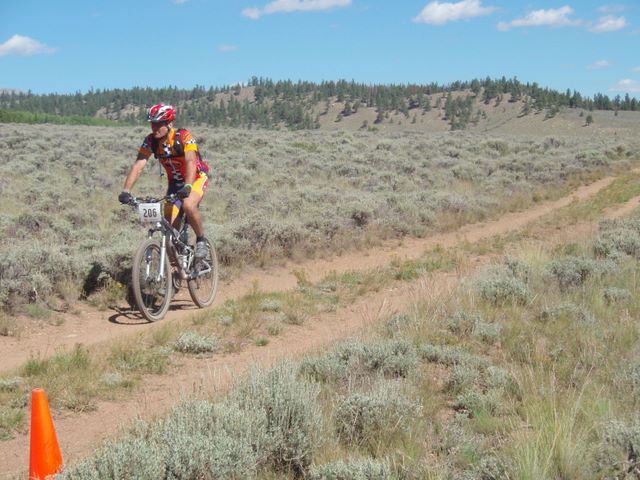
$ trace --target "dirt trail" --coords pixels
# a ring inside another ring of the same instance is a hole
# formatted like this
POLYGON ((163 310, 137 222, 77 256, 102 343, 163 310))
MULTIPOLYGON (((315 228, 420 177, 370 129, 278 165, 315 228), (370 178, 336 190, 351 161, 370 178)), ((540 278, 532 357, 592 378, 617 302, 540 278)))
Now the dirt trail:
MULTIPOLYGON (((293 271, 304 271, 310 281, 317 281, 331 272, 339 273, 352 270, 361 270, 386 265, 394 257, 402 259, 418 258, 425 250, 439 245, 449 247, 466 241, 471 242, 516 230, 552 211, 588 197, 609 185, 616 178, 606 177, 596 182, 581 187, 571 194, 556 201, 544 203, 525 211, 507 214, 497 220, 483 223, 470 224, 456 231, 419 239, 412 238, 387 242, 380 247, 324 260, 318 259, 298 263, 288 262, 284 265, 266 269, 248 268, 230 282, 221 285, 219 294, 213 306, 220 305, 227 299, 238 298, 249 292, 256 281, 263 291, 287 291, 298 285, 293 271)), ((134 312, 99 311, 84 304, 76 315, 67 315, 63 324, 59 326, 44 324, 35 326, 21 333, 19 337, 0 337, 0 350, 2 354, 0 373, 14 369, 32 357, 47 357, 59 351, 67 349, 77 344, 90 345, 154 328, 168 321, 174 321, 186 318, 195 310, 191 302, 180 302, 162 322, 151 325, 134 312)))
MULTIPOLYGON (((226 390, 234 380, 254 364, 267 366, 282 358, 295 357, 321 350, 337 340, 356 335, 377 321, 401 310, 413 300, 451 290, 458 280, 456 274, 437 272, 414 283, 398 282, 381 291, 369 294, 350 306, 333 313, 323 314, 299 327, 288 327, 265 347, 250 346, 235 354, 213 356, 209 359, 181 358, 179 367, 169 375, 146 377, 142 386, 125 402, 100 402, 95 411, 84 413, 54 412, 56 427, 65 459, 68 463, 88 455, 100 441, 115 435, 138 417, 151 418, 188 396, 226 390)), ((585 199, 611 183, 612 178, 606 178, 579 189, 571 196, 535 207, 524 212, 506 215, 497 221, 467 226, 455 232, 422 239, 413 239, 336 259, 287 265, 266 271, 254 270, 246 272, 234 282, 223 286, 221 301, 241 295, 249 290, 254 279, 258 280, 262 289, 268 291, 295 288, 296 280, 290 270, 304 270, 311 280, 316 280, 332 271, 339 272, 385 265, 394 257, 417 258, 428 248, 438 245, 451 246, 464 241, 472 242, 518 229, 552 211, 567 205, 576 199, 585 199)), ((108 314, 94 314, 70 329, 66 323, 61 327, 49 327, 58 340, 64 340, 70 332, 76 335, 66 346, 79 342, 93 343, 155 327, 123 316, 124 323, 108 322, 108 314), (90 331, 96 329, 109 330, 110 336, 90 331), (56 329, 67 330, 62 336, 56 329)), ((24 478, 28 460, 28 435, 19 435, 10 441, 0 443, 0 479, 24 478)), ((597 229, 596 222, 589 222, 557 233, 560 238, 581 237, 597 229)), ((608 210, 605 216, 618 217, 638 206, 639 198, 634 198, 625 204, 608 210)), ((31 334, 18 341, 41 349, 44 344, 31 340, 42 335, 31 334)), ((170 313, 171 322, 188 316, 193 310, 178 310, 170 313)), ((468 260, 471 267, 485 260, 479 257, 468 260)), ((44 346, 56 344, 47 339, 44 346)))

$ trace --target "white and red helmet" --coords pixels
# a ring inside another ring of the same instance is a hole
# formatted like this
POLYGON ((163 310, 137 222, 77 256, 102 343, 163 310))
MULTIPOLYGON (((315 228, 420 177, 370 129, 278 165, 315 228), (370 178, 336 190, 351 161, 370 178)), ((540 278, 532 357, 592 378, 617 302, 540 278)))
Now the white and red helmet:
POLYGON ((156 104, 149 108, 147 116, 147 122, 173 122, 176 117, 176 109, 172 105, 164 104, 156 104))

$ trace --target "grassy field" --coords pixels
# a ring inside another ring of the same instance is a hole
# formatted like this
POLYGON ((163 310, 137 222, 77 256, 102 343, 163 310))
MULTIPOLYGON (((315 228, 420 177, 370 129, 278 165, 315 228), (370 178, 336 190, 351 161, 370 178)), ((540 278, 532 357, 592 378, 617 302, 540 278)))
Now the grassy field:
MULTIPOLYGON (((454 132, 432 133, 349 131, 276 132, 196 128, 194 132, 212 168, 211 186, 203 204, 207 235, 214 240, 224 266, 267 265, 289 258, 304 259, 344 252, 406 235, 423 236, 523 208, 544 199, 558 197, 577 185, 615 171, 629 170, 637 161, 640 145, 634 136, 612 135, 603 129, 572 136, 545 136, 454 132)), ((0 165, 0 198, 6 206, 0 214, 0 236, 7 240, 0 247, 0 331, 10 335, 15 329, 11 317, 19 312, 56 322, 55 312, 68 310, 83 297, 101 307, 124 301, 132 253, 145 233, 132 211, 116 203, 123 179, 147 130, 141 127, 130 128, 0 124, 0 143, 3 159, 0 165)), ((151 161, 134 194, 163 194, 165 186, 156 162, 151 161)))
MULTIPOLYGON (((640 219, 603 223, 599 237, 553 248, 524 241, 526 233, 457 251, 434 250, 418 261, 396 262, 382 269, 331 276, 314 285, 300 275, 298 289, 284 293, 255 292, 193 316, 187 329, 168 324, 148 334, 100 347, 83 347, 49 358, 33 358, 14 373, 0 378, 0 439, 24 430, 29 388, 44 385, 54 407, 74 412, 91 411, 99 400, 123 398, 148 374, 170 374, 182 355, 198 356, 237 351, 249 342, 262 347, 285 329, 321 313, 338 310, 392 283, 416 280, 432 271, 458 269, 467 251, 508 255, 463 281, 456 290, 439 296, 429 292, 378 326, 374 335, 338 344, 322 355, 253 372, 223 399, 193 401, 175 408, 166 418, 139 423, 121 439, 105 445, 93 456, 69 468, 62 478, 310 478, 314 479, 531 478, 637 478, 640 443, 637 279, 640 247, 640 219)), ((214 239, 228 270, 245 262, 267 265, 285 258, 299 259, 346 251, 404 235, 420 236, 521 209, 609 173, 618 173, 620 178, 588 202, 574 204, 547 217, 539 229, 598 217, 604 209, 638 195, 637 173, 625 173, 637 163, 640 144, 633 137, 501 135, 490 137, 467 133, 418 134, 386 132, 270 132, 202 129, 199 136, 215 173, 205 204, 208 235, 214 239)), ((13 334, 13 313, 21 312, 55 322, 55 310, 70 309, 81 295, 98 305, 123 301, 128 262, 144 231, 115 199, 144 129, 0 125, 0 144, 18 153, 1 164, 0 197, 11 206, 0 214, 0 233, 11 240, 0 247, 1 334, 13 334), (34 290, 39 300, 26 303, 34 290)), ((165 187, 154 163, 135 191, 142 193, 161 193, 165 187)))
MULTIPOLYGON (((640 218, 624 220, 603 222, 597 237, 552 247, 545 243, 515 242, 507 248, 508 254, 468 276, 454 290, 439 294, 426 291, 403 311, 383 320, 368 337, 344 341, 322 354, 260 370, 241 379, 227 397, 183 403, 161 419, 139 423, 122 438, 102 446, 93 456, 69 468, 59 479, 166 478, 457 479, 566 479, 637 478, 640 467, 637 455, 640 444, 638 352, 640 306, 637 279, 640 272, 640 218)), ((353 291, 355 272, 314 286, 302 281, 297 293, 353 291)), ((264 297, 256 293, 244 300, 259 314, 286 312, 290 304, 284 297, 264 297)), ((195 336, 175 342, 194 352, 212 338, 201 331, 195 336)), ((228 306, 210 318, 201 318, 198 325, 217 324, 242 308, 228 306)), ((404 265, 387 278, 401 279, 409 266, 404 265)), ((361 276, 359 285, 371 285, 361 276)))

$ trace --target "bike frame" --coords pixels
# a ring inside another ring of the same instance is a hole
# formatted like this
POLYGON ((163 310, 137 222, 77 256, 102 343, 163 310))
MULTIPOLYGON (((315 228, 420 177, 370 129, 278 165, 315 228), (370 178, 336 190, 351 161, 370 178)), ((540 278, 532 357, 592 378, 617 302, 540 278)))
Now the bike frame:
MULTIPOLYGON (((162 278, 167 258, 167 245, 170 244, 173 248, 169 249, 173 258, 178 259, 177 249, 175 244, 183 249, 191 250, 191 247, 183 243, 179 238, 180 232, 176 229, 163 217, 156 225, 148 230, 148 238, 152 238, 156 232, 160 232, 161 236, 160 245, 161 249, 160 268, 159 272, 162 278)), ((184 266, 179 261, 175 261, 181 273, 184 273, 184 277, 186 278, 186 272, 184 272, 184 266)))
MULTIPOLYGON (((160 244, 161 248, 160 265, 158 281, 163 279, 167 256, 168 245, 172 246, 169 251, 176 262, 181 278, 185 280, 192 280, 202 275, 208 274, 212 269, 211 265, 204 261, 204 268, 193 271, 192 268, 194 260, 194 249, 180 239, 181 232, 177 229, 163 216, 148 231, 148 238, 152 238, 155 232, 160 232, 162 236, 160 244), (180 260, 183 255, 177 250, 186 251, 188 256, 188 261, 185 266, 180 260)), ((168 201, 175 204, 181 201, 175 197, 175 193, 158 200, 154 199, 144 199, 144 202, 155 203, 164 203, 168 201)), ((188 223, 184 211, 181 210, 179 215, 184 223, 181 228, 187 228, 188 223)), ((142 203, 140 199, 136 199, 135 203, 142 203)), ((150 274, 147 270, 146 275, 150 274)))

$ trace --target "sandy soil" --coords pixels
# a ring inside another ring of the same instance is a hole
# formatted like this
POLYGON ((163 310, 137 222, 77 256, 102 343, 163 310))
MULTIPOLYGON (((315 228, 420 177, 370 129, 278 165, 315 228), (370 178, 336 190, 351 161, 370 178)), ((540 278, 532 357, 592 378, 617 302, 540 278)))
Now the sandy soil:
MULTIPOLYGON (((235 354, 217 355, 207 359, 184 358, 171 375, 146 377, 142 386, 126 402, 100 402, 95 411, 79 414, 55 411, 54 417, 65 461, 72 462, 90 453, 101 440, 114 436, 137 417, 148 418, 161 413, 187 396, 226 390, 235 378, 255 364, 267 366, 280 359, 294 357, 319 351, 337 340, 353 336, 368 329, 378 320, 404 308, 411 300, 451 289, 457 282, 456 274, 436 273, 413 283, 398 283, 359 299, 356 303, 339 311, 315 317, 300 327, 288 327, 265 347, 250 346, 235 354)), ((231 282, 222 285, 216 305, 230 298, 237 298, 248 292, 256 280, 263 291, 282 291, 294 288, 297 283, 293 271, 304 271, 312 282, 330 273, 365 269, 388 264, 392 258, 408 259, 420 257, 425 251, 438 245, 449 247, 465 242, 473 242, 520 229, 554 210, 591 196, 615 180, 608 177, 586 186, 580 187, 572 195, 536 206, 526 211, 506 215, 495 221, 470 225, 453 232, 422 239, 407 239, 386 244, 381 247, 330 259, 288 264, 263 270, 249 268, 231 282)), ((46 356, 79 343, 91 345, 142 332, 167 322, 182 322, 196 309, 189 306, 170 311, 165 320, 155 324, 147 323, 130 311, 84 311, 67 319, 62 326, 43 325, 24 332, 20 338, 0 338, 2 357, 1 372, 13 369, 33 355, 46 356)), ((0 443, 0 478, 23 478, 28 465, 29 435, 19 435, 12 440, 0 443)), ((578 238, 596 231, 597 223, 590 222, 552 233, 555 238, 578 238)), ((634 198, 622 206, 607 211, 604 216, 615 217, 625 215, 638 206, 639 198, 634 198)), ((485 260, 479 257, 466 260, 471 267, 485 260)))

